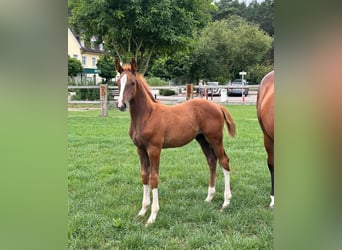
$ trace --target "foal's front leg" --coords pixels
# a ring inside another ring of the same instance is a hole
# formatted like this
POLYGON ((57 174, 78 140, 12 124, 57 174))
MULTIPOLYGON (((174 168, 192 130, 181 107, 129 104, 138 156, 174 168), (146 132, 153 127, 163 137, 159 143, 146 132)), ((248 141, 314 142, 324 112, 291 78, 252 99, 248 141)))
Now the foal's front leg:
POLYGON ((144 216, 146 213, 150 204, 150 189, 148 185, 144 184, 143 185, 143 194, 142 207, 137 216, 140 217, 144 216))
POLYGON ((146 213, 150 204, 150 195, 149 180, 150 170, 150 166, 147 154, 144 149, 142 149, 138 148, 137 150, 139 155, 141 166, 141 177, 143 185, 143 192, 142 207, 138 214, 138 216, 144 216, 146 213))
POLYGON ((158 192, 159 172, 159 168, 161 148, 155 147, 152 148, 148 149, 149 163, 150 161, 151 170, 149 178, 149 182, 152 190, 152 197, 153 197, 152 201, 151 214, 148 220, 147 221, 146 225, 152 224, 156 219, 157 215, 159 211, 159 201, 158 192))

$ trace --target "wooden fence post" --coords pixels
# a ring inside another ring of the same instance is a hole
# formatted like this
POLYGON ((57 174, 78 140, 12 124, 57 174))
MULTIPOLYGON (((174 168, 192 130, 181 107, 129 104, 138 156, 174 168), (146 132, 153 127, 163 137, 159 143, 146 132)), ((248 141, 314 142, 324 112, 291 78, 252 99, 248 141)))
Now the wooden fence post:
POLYGON ((186 84, 186 100, 189 100, 193 98, 193 84, 186 84))
POLYGON ((100 84, 100 93, 101 109, 101 114, 103 117, 107 117, 108 115, 108 97, 107 99, 108 91, 108 85, 106 84, 100 84))

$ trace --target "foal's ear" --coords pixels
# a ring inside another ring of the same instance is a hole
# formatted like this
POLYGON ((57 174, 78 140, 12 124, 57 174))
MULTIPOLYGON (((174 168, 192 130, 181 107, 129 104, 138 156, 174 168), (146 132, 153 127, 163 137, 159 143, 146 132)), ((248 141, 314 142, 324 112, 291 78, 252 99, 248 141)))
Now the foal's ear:
POLYGON ((116 58, 115 61, 115 67, 117 72, 121 74, 123 71, 123 69, 121 65, 120 64, 119 60, 116 58))
POLYGON ((131 65, 131 72, 135 75, 137 71, 137 64, 135 58, 132 58, 131 65))

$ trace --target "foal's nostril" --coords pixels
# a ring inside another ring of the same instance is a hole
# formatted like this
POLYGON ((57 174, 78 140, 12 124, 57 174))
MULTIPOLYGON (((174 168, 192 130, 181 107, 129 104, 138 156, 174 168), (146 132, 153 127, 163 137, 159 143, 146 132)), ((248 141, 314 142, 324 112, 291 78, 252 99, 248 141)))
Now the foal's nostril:
POLYGON ((120 107, 118 102, 117 101, 116 107, 121 111, 125 111, 127 106, 126 107, 126 103, 123 103, 120 107))

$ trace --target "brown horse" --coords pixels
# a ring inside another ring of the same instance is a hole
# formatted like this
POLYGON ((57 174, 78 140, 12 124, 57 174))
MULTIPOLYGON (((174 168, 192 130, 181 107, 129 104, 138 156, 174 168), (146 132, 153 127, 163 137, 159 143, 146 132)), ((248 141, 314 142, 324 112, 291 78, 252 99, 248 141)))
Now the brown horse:
POLYGON ((262 80, 259 87, 257 98, 257 105, 256 103, 257 111, 257 115, 259 123, 264 135, 264 145, 268 156, 267 161, 268 166, 271 176, 271 200, 270 207, 274 207, 274 71, 269 72, 262 80))
POLYGON ((221 211, 228 206, 231 198, 230 183, 230 176, 229 159, 224 151, 223 142, 223 127, 225 122, 229 133, 233 137, 235 134, 235 124, 230 114, 224 107, 205 100, 191 100, 184 103, 173 106, 164 105, 156 101, 149 90, 149 87, 141 74, 137 74, 137 64, 133 57, 132 63, 121 66, 118 60, 115 61, 116 69, 120 74, 118 81, 118 85, 120 90, 117 106, 121 111, 125 111, 128 102, 131 119, 129 134, 137 149, 141 165, 141 177, 143 185, 143 194, 142 207, 137 216, 144 216, 150 204, 150 189, 151 187, 153 197, 152 201, 151 214, 147 221, 147 225, 154 222, 159 211, 158 192, 159 168, 161 148, 165 148, 180 147, 196 139, 200 145, 204 154, 205 154, 210 171, 208 194, 205 201, 210 202, 214 196, 215 190, 215 180, 217 161, 218 160, 223 170, 225 183, 224 200, 221 211))

